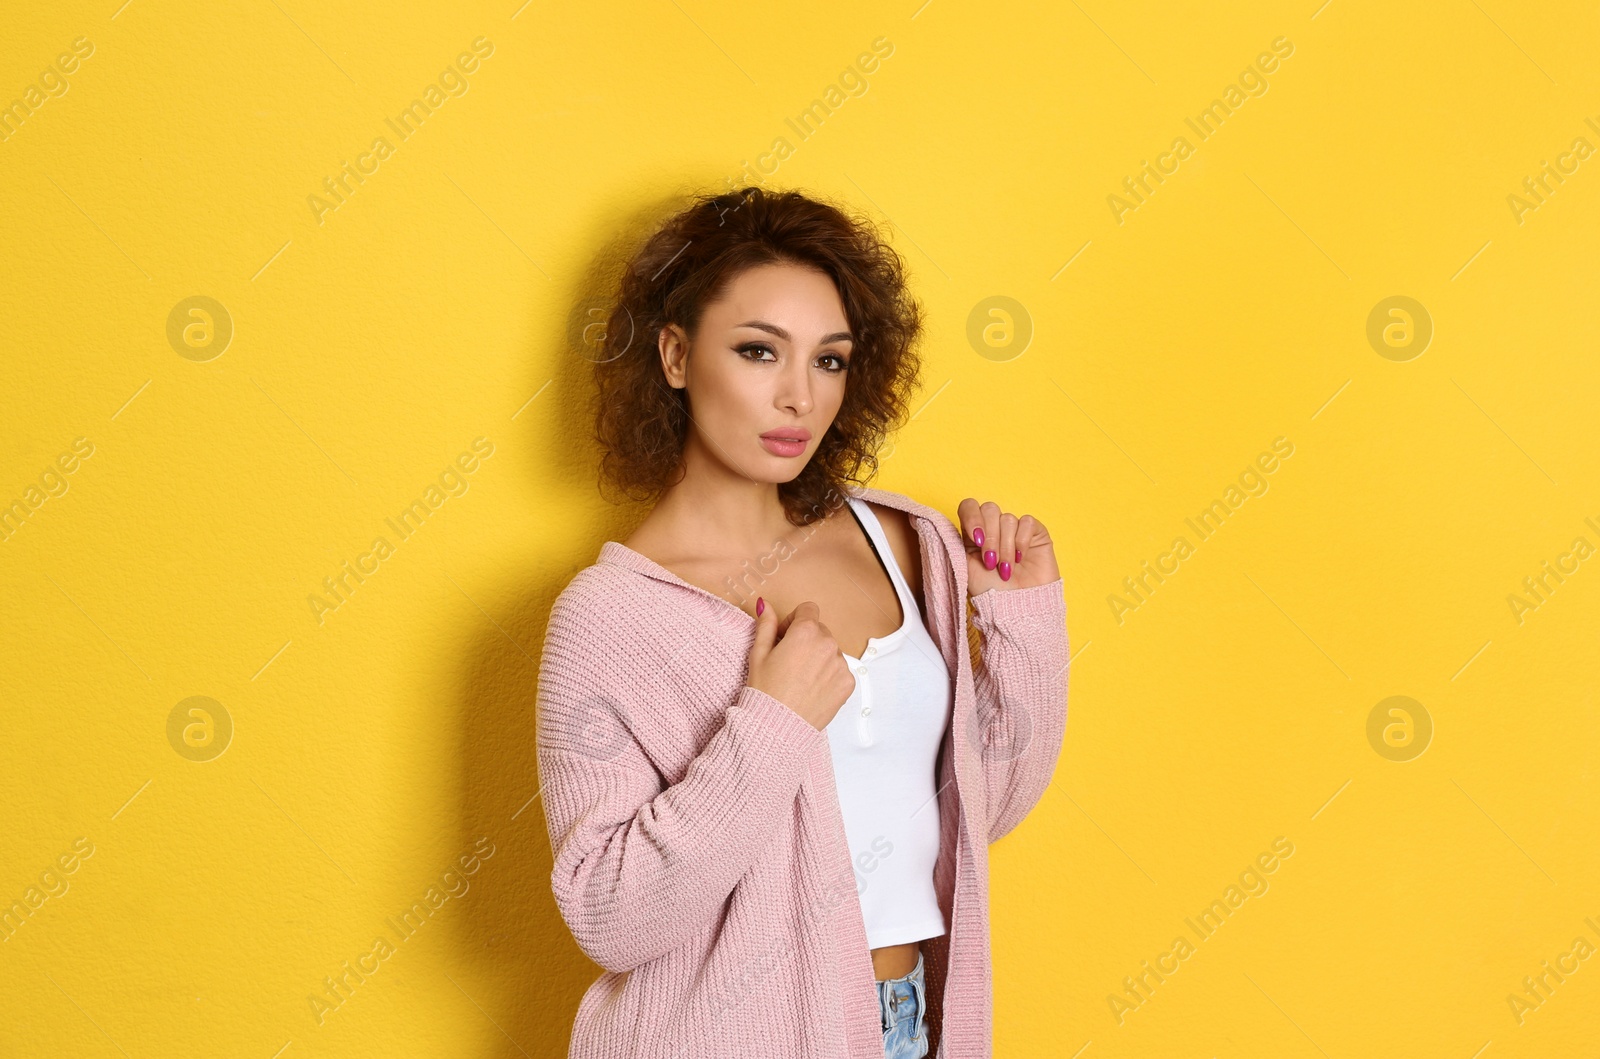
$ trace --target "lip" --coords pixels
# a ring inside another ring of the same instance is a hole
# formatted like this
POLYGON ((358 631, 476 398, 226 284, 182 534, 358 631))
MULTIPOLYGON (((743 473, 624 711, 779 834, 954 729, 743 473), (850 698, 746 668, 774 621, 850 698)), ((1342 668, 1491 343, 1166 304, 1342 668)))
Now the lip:
POLYGON ((802 427, 773 429, 760 435, 762 446, 774 455, 790 458, 803 455, 812 436, 810 431, 802 427))

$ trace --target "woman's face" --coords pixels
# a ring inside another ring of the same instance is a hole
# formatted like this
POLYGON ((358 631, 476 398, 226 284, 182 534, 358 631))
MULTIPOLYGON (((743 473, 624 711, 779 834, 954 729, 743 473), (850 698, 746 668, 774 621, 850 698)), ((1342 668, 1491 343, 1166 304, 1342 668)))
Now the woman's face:
POLYGON ((686 389, 691 424, 685 460, 710 459, 754 481, 780 483, 792 480, 805 467, 841 407, 846 387, 846 370, 853 348, 845 312, 832 278, 813 268, 786 263, 754 266, 734 277, 719 300, 706 305, 692 343, 676 324, 663 329, 658 340, 664 373, 670 385, 686 389))

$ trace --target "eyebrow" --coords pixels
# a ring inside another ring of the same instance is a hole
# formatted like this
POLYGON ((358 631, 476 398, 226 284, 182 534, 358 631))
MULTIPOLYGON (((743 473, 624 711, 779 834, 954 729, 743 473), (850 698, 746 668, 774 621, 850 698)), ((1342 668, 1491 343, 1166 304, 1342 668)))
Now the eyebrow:
MULTIPOLYGON (((757 320, 753 320, 735 326, 754 328, 768 332, 786 341, 792 341, 791 335, 784 329, 773 324, 757 320)), ((824 345, 839 341, 854 342, 853 337, 848 331, 842 331, 823 336, 818 345, 824 345)))

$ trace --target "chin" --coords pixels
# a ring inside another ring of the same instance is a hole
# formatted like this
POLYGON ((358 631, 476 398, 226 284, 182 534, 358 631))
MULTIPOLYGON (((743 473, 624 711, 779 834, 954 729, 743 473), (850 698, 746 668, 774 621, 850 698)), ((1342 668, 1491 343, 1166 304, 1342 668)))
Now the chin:
POLYGON ((755 454, 756 458, 755 469, 752 476, 762 481, 774 484, 785 484, 797 478, 811 462, 816 452, 815 447, 808 453, 798 457, 787 457, 777 456, 758 446, 755 454))
POLYGON ((765 480, 778 485, 786 484, 795 480, 804 469, 806 464, 795 465, 795 461, 786 460, 782 462, 790 466, 773 468, 771 473, 765 480))

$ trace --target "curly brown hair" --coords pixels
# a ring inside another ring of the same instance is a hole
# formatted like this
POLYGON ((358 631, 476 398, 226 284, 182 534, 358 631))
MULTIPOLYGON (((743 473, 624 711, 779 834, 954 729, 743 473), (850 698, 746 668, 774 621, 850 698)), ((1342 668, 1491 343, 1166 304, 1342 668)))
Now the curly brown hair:
POLYGON ((874 225, 832 204, 796 191, 771 192, 750 186, 715 195, 704 194, 663 223, 634 254, 621 275, 594 368, 596 386, 595 435, 601 449, 600 482, 633 500, 655 500, 676 479, 690 422, 686 392, 668 385, 662 373, 656 339, 667 324, 680 325, 692 341, 703 312, 743 270, 770 262, 815 267, 833 279, 854 338, 843 405, 798 477, 778 487, 788 521, 804 527, 842 505, 847 483, 865 484, 878 471, 877 451, 888 435, 904 424, 920 368, 916 345, 923 331, 923 310, 909 292, 902 260, 874 225))

